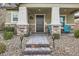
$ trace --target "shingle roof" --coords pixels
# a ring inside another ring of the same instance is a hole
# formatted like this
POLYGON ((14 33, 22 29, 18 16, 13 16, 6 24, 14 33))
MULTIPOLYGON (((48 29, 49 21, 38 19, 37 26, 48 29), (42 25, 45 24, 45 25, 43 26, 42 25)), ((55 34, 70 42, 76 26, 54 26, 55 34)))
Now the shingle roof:
POLYGON ((17 5, 19 4, 13 3, 0 3, 0 8, 14 8, 19 7, 17 5))

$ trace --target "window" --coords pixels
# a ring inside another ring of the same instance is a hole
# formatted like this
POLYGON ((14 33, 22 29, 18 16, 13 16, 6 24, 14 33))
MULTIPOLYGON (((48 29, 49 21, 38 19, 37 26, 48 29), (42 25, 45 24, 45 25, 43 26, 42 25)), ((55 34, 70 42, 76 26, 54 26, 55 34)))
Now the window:
POLYGON ((18 21, 18 15, 17 14, 15 15, 14 13, 13 17, 13 21, 18 21))
POLYGON ((14 11, 16 12, 11 12, 11 22, 13 23, 18 21, 18 12, 14 11))

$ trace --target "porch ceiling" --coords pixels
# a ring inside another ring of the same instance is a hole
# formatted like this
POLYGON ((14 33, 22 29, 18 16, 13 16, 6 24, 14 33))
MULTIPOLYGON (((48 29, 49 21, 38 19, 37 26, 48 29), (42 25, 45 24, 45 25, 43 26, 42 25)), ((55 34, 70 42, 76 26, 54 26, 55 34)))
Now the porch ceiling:
MULTIPOLYGON (((31 14, 40 13, 38 14, 42 13, 41 14, 51 13, 51 8, 28 8, 28 13, 31 14)), ((79 8, 60 8, 60 14, 72 14, 78 11, 79 11, 79 8)))
POLYGON ((28 8, 28 13, 30 14, 31 13, 35 14, 33 13, 41 13, 41 14, 45 13, 49 13, 51 10, 51 8, 28 8))
POLYGON ((60 8, 60 14, 72 14, 78 11, 79 11, 79 8, 60 8))

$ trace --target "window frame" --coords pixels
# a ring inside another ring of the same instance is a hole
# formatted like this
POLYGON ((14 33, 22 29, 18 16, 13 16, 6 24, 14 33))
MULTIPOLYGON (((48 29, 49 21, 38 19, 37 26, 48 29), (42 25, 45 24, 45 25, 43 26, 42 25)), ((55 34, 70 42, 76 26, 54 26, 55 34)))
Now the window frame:
POLYGON ((19 21, 14 21, 13 19, 14 15, 17 15, 17 19, 18 17, 18 11, 12 11, 11 14, 11 23, 17 23, 19 21))

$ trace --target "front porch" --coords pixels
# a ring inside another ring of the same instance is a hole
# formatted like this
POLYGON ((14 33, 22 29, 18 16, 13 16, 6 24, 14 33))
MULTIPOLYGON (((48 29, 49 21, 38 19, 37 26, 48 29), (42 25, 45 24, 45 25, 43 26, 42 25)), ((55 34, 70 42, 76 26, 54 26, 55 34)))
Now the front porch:
POLYGON ((71 29, 70 32, 73 32, 74 26, 75 25, 74 22, 74 13, 76 13, 79 9, 78 4, 17 4, 19 5, 17 9, 17 7, 11 8, 12 7, 7 7, 5 11, 5 9, 1 9, 1 14, 2 14, 0 18, 2 22, 0 23, 0 27, 2 31, 4 24, 6 26, 10 25, 14 27, 15 27, 16 24, 17 26, 17 34, 18 36, 20 32, 19 29, 22 28, 23 29, 24 27, 24 33, 27 34, 27 32, 31 32, 32 33, 37 32, 37 29, 42 30, 42 32, 47 32, 47 34, 49 30, 48 29, 49 25, 51 25, 51 33, 55 32, 54 31, 53 27, 57 27, 55 26, 59 27, 55 30, 59 30, 58 31, 61 35, 61 32, 64 32, 64 25, 68 25, 71 26, 72 31, 71 29), (39 21, 41 22, 37 21, 37 16, 40 16, 41 14, 43 18, 42 17, 43 20, 39 21), (4 11, 7 16, 5 17, 5 16, 4 13, 4 11), (42 25, 38 25, 41 24, 42 23, 42 25), (4 20, 4 16, 5 18, 5 19, 4 20), (21 25, 23 26, 20 26, 21 25))
MULTIPOLYGON (((73 32, 74 27, 75 23, 74 22, 75 18, 74 14, 78 11, 79 8, 66 8, 68 7, 64 8, 54 7, 53 8, 43 7, 44 8, 40 7, 31 7, 25 8, 27 7, 22 7, 18 9, 23 9, 21 8, 25 9, 25 12, 22 10, 21 10, 18 12, 23 11, 25 13, 27 13, 23 16, 26 17, 22 19, 21 17, 20 20, 22 21, 17 22, 18 25, 18 22, 20 26, 21 24, 23 29, 23 27, 26 28, 25 30, 25 34, 27 32, 33 33, 38 32, 44 32, 48 33, 48 32, 52 33, 57 32, 59 34, 61 34, 65 32, 65 28, 64 30, 65 25, 71 26, 70 27, 70 31, 68 27, 69 32, 68 30, 69 34, 71 32, 73 32), (23 26, 22 23, 26 25, 23 26), (51 27, 49 30, 49 26, 51 26, 51 27), (24 19, 24 23, 22 20, 24 19)), ((20 15, 19 15, 20 17, 22 16, 20 15)))

